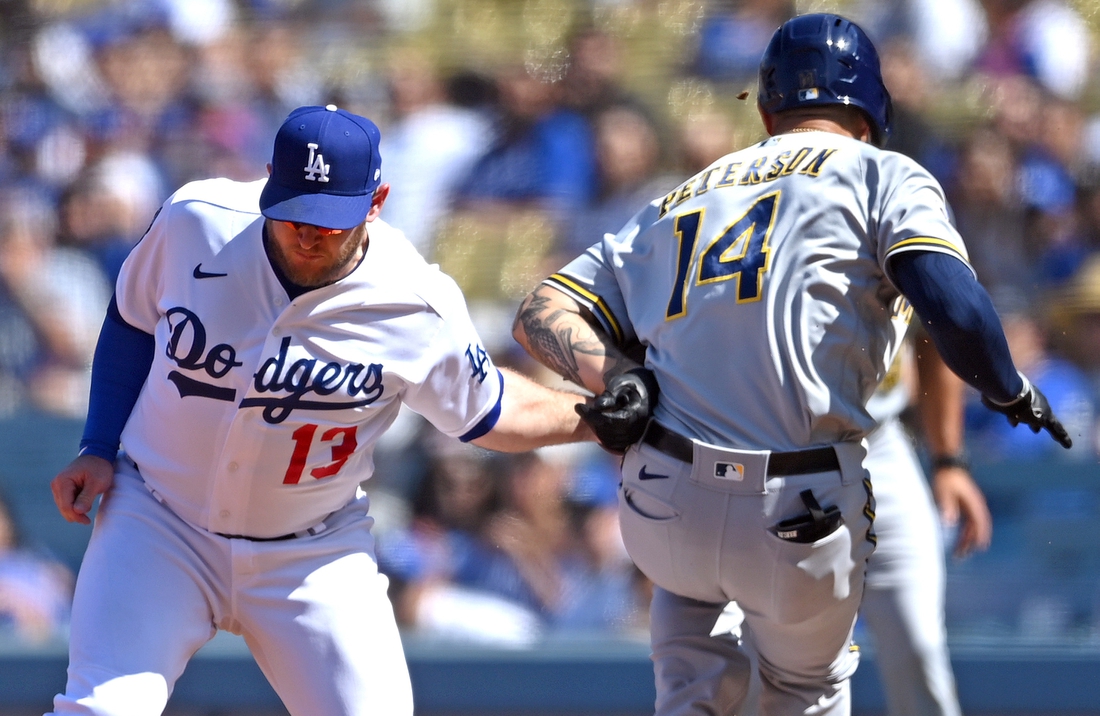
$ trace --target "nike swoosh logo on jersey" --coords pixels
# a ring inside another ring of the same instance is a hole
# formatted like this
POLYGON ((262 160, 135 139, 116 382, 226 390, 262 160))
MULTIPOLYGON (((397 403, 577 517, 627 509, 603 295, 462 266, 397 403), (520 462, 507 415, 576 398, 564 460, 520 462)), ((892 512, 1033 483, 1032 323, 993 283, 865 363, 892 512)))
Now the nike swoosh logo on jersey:
POLYGON ((227 273, 217 273, 205 272, 201 270, 201 262, 193 269, 193 277, 196 279, 202 279, 227 276, 227 273))
POLYGON ((646 471, 646 466, 644 465, 639 471, 638 476, 639 480, 666 479, 670 476, 664 474, 660 474, 650 473, 646 471))

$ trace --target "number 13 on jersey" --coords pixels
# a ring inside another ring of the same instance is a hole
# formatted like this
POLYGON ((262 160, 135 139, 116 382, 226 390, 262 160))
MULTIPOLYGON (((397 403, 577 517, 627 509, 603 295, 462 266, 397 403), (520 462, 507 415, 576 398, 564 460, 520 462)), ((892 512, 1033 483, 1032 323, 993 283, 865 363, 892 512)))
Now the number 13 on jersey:
MULTIPOLYGON (((781 192, 773 192, 758 199, 741 218, 730 225, 701 251, 695 281, 698 285, 736 279, 736 299, 738 303, 752 302, 760 299, 769 261, 768 243, 778 210, 781 192)), ((670 320, 686 314, 689 277, 703 228, 705 208, 675 216, 673 227, 679 243, 676 277, 666 312, 666 319, 670 320)))

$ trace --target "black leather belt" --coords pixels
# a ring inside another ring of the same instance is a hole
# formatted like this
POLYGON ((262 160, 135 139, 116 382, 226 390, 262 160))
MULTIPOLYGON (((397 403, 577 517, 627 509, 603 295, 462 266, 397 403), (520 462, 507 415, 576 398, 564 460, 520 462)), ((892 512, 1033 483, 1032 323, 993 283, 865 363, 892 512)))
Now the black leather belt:
POLYGON ((233 535, 221 533, 214 533, 217 535, 229 539, 242 539, 255 542, 282 541, 292 539, 293 539, 299 536, 297 532, 269 538, 263 538, 240 535, 233 535))
POLYGON ((219 536, 229 539, 242 539, 255 542, 283 541, 301 537, 305 537, 315 535, 320 533, 326 529, 326 525, 323 521, 316 526, 297 532, 273 537, 265 538, 242 535, 234 535, 222 533, 213 533, 219 536))
MULTIPOLYGON (((785 452, 771 452, 768 462, 768 476, 796 475, 840 470, 840 465, 833 447, 823 447, 799 451, 785 452)), ((691 440, 667 429, 655 421, 651 421, 642 439, 644 443, 671 457, 689 464, 693 462, 693 444, 691 440)))

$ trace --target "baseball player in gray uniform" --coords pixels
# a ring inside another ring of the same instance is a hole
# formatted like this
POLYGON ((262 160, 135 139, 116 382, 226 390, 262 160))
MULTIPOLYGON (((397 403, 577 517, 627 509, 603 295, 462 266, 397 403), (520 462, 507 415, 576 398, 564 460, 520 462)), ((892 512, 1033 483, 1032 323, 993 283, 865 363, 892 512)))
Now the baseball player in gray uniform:
POLYGON ((297 716, 413 713, 411 687, 384 576, 376 568, 368 501, 359 484, 371 475, 373 446, 405 403, 446 435, 495 450, 520 451, 547 444, 595 438, 573 410, 580 396, 551 390, 495 367, 478 337, 457 284, 420 256, 400 233, 378 218, 390 186, 382 183, 377 128, 370 120, 329 105, 292 111, 276 135, 269 179, 245 183, 216 178, 185 185, 169 198, 123 266, 95 356, 90 409, 80 455, 52 481, 58 509, 67 520, 86 523, 95 497, 104 495, 75 588, 67 688, 54 699, 55 714, 160 714, 189 658, 220 629, 240 634, 290 713, 297 716))
POLYGON ((623 539, 634 562, 655 584, 650 616, 658 714, 729 714, 740 709, 749 685, 749 659, 730 635, 710 636, 717 618, 730 599, 740 604, 758 656, 764 714, 848 714, 850 709, 849 679, 859 660, 850 642, 874 538, 874 509, 862 440, 876 425, 866 405, 895 357, 915 308, 948 366, 982 393, 988 406, 1070 447, 1070 438, 1042 395, 1015 367, 988 294, 975 279, 962 241, 949 220, 942 190, 932 176, 906 156, 881 150, 889 133, 891 109, 874 48, 861 28, 833 14, 794 17, 777 30, 762 58, 757 102, 770 139, 721 159, 641 210, 617 235, 605 237, 538 287, 520 306, 513 334, 538 361, 597 394, 594 405, 579 408, 606 447, 623 451, 620 516, 623 539), (629 357, 636 345, 645 349, 644 366, 629 357))
MULTIPOLYGON (((957 716, 961 713, 949 653, 944 615, 945 569, 941 522, 958 530, 953 552, 958 556, 988 547, 992 533, 992 520, 983 494, 970 475, 963 454, 963 383, 947 367, 925 337, 908 339, 866 407, 879 425, 866 437, 867 455, 863 463, 870 475, 875 498, 875 550, 869 559, 860 613, 874 640, 876 661, 891 716, 957 716), (920 432, 932 459, 932 491, 929 486, 900 415, 912 405, 919 414, 920 432)), ((722 613, 714 633, 726 631, 741 639, 749 652, 752 648, 752 635, 744 627, 742 610, 734 602, 722 613)), ((757 713, 759 709, 753 697, 760 692, 756 682, 742 713, 757 713)))

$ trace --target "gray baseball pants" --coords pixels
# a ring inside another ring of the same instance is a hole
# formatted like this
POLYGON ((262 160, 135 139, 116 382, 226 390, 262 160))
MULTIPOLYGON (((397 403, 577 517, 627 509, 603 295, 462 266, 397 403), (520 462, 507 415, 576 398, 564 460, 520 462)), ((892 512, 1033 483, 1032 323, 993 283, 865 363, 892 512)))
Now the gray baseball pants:
POLYGON ((751 673, 748 658, 732 635, 710 635, 719 615, 731 599, 737 601, 746 615, 744 624, 758 653, 761 680, 760 713, 766 716, 820 715, 845 716, 850 713, 849 679, 858 664, 858 651, 851 647, 851 636, 863 588, 866 564, 874 546, 869 538, 874 506, 863 463, 864 447, 856 442, 834 445, 839 469, 792 475, 769 474, 770 452, 725 450, 694 441, 690 463, 672 457, 643 442, 628 450, 623 462, 623 479, 619 494, 621 528, 625 544, 636 565, 656 584, 651 611, 651 639, 655 672, 657 716, 724 715, 737 713, 748 692, 751 673), (774 529, 778 522, 806 515, 809 510, 800 494, 808 489, 824 509, 836 506, 844 519, 831 533, 807 543, 780 538, 774 529))

